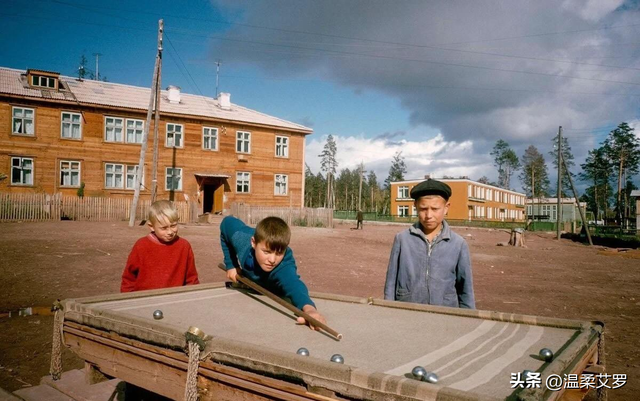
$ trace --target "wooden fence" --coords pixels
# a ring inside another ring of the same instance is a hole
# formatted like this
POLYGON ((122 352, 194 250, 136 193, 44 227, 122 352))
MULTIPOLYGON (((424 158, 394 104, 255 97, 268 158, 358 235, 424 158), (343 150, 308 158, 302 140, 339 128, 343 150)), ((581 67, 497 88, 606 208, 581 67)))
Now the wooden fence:
POLYGON ((255 225, 264 218, 270 216, 276 216, 281 218, 291 226, 328 227, 333 228, 333 209, 327 209, 276 207, 257 206, 253 205, 238 203, 233 203, 230 210, 232 215, 240 219, 248 225, 255 225))
MULTIPOLYGON (((11 221, 52 221, 67 220, 100 222, 119 221, 128 221, 131 208, 131 198, 82 197, 42 194, 22 194, 0 193, 0 221, 4 222, 11 221)), ((179 213, 179 221, 183 223, 192 222, 197 218, 187 202, 173 202, 179 213)), ((150 205, 150 200, 139 200, 135 216, 137 221, 146 219, 150 205)))

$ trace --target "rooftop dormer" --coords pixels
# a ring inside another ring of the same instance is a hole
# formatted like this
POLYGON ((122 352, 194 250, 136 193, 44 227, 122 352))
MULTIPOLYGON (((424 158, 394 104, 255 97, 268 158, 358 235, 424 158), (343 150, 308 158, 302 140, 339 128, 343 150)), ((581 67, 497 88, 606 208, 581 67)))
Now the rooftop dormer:
POLYGON ((31 87, 55 90, 59 90, 59 73, 55 72, 33 69, 27 69, 27 78, 28 82, 31 87))

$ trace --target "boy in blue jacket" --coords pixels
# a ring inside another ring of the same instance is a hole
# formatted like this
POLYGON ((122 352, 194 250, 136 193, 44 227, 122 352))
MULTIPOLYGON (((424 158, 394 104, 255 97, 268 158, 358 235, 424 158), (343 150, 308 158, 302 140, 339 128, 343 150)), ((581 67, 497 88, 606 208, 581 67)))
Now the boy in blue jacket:
POLYGON ((452 231, 445 219, 450 204, 451 188, 445 183, 432 179, 428 179, 413 187, 410 194, 413 199, 419 221, 406 230, 396 234, 389 261, 384 292, 385 299, 391 300, 462 308, 475 309, 475 301, 470 257, 468 245, 461 236, 452 231))
MULTIPOLYGON (((297 267, 291 250, 288 246, 290 241, 291 232, 285 221, 277 217, 268 217, 260 221, 254 229, 246 225, 240 220, 231 216, 223 218, 220 227, 220 236, 225 265, 227 269, 227 278, 233 282, 237 282, 238 267, 242 270, 242 275, 280 296, 289 299, 293 305, 322 323, 326 323, 325 319, 317 310, 309 295, 308 289, 297 273, 297 267)), ((296 321, 300 324, 307 323, 303 317, 298 317, 296 321)), ((318 329, 310 325, 312 329, 318 329)))

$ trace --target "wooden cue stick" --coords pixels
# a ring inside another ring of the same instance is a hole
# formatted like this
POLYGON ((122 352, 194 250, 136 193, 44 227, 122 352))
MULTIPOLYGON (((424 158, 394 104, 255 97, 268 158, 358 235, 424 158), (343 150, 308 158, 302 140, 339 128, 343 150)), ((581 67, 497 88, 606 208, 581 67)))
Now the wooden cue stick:
MULTIPOLYGON (((343 335, 334 330, 325 324, 312 317, 307 313, 299 309, 293 305, 285 301, 281 298, 249 279, 242 276, 239 269, 237 269, 237 280, 256 291, 283 306, 295 314, 302 317, 314 327, 319 327, 339 340, 343 339, 343 335)), ((221 263, 217 266, 224 271, 228 270, 224 264, 221 263)))

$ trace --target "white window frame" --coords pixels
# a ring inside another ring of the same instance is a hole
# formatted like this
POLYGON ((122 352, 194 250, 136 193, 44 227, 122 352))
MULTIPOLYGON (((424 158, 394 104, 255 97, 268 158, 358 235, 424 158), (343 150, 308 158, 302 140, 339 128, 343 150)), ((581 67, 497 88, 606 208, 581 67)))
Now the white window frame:
POLYGON ((274 195, 279 196, 287 196, 288 194, 288 180, 289 176, 286 174, 275 174, 274 177, 274 195))
POLYGON ((104 138, 105 142, 111 142, 120 143, 124 142, 124 133, 125 119, 120 117, 109 116, 105 116, 104 123, 104 138))
POLYGON ((82 140, 82 114, 73 112, 61 112, 61 138, 65 139, 78 140, 82 140), (78 136, 74 137, 73 131, 73 127, 77 125, 78 129, 78 136), (69 126, 69 135, 65 137, 65 126, 69 126), (73 117, 78 117, 78 122, 73 121, 73 117), (64 116, 68 116, 67 120, 64 116))
POLYGON ((408 199, 409 197, 409 187, 407 186, 398 186, 397 191, 397 197, 400 199, 408 199))
POLYGON ((251 153, 251 132, 245 131, 236 131, 236 153, 240 153, 249 154, 251 153))
MULTIPOLYGON (((139 166, 137 165, 126 165, 125 170, 125 189, 130 190, 135 190, 135 180, 139 166), (133 181, 131 185, 129 185, 129 180, 130 176, 133 180, 133 181), (131 171, 129 170, 134 169, 131 171)), ((142 188, 143 186, 144 188, 144 178, 145 180, 144 168, 143 170, 140 182, 142 188)))
POLYGON ((184 148, 184 128, 183 124, 167 123, 166 126, 165 147, 172 148, 184 148), (180 145, 176 146, 176 137, 178 137, 180 145), (169 138, 171 134, 171 144, 169 138), (175 129, 179 127, 179 131, 175 129))
POLYGON ((183 179, 182 175, 183 169, 178 167, 166 167, 165 170, 165 190, 172 191, 182 191, 182 183, 183 179), (169 186, 169 179, 173 179, 173 184, 175 184, 176 176, 178 179, 177 188, 172 187, 175 185, 169 186), (175 174, 176 170, 179 174, 175 174))
POLYGON ((61 187, 76 188, 80 187, 81 181, 81 162, 77 160, 60 160, 59 167, 59 186, 61 187), (73 173, 76 173, 77 179, 77 184, 73 184, 73 173), (65 174, 69 182, 65 184, 65 174), (62 165, 67 164, 69 165, 66 168, 62 165))
POLYGON ((12 106, 12 134, 14 135, 35 136, 35 109, 26 107, 12 106), (16 122, 20 123, 18 131, 26 131, 24 132, 16 132, 16 122), (31 117, 26 116, 27 111, 31 111, 31 117), (24 124, 27 122, 30 122, 30 131, 29 129, 29 125, 24 124), (18 115, 16 115, 18 111, 18 115))
POLYGON ((125 173, 126 169, 124 164, 116 163, 104 163, 104 187, 107 189, 123 189, 124 187, 125 173), (118 183, 118 177, 119 179, 119 186, 118 183), (111 179, 111 183, 109 182, 111 179))
POLYGON ((124 139, 126 143, 137 144, 142 144, 144 136, 144 124, 145 124, 144 120, 136 119, 126 119, 125 126, 125 130, 124 139), (139 134, 140 139, 139 141, 135 140, 135 139, 139 134), (134 140, 130 140, 129 137, 131 135, 133 136, 134 140), (132 125, 129 124, 132 123, 132 125))
POLYGON ((244 171, 236 171, 236 193, 251 193, 251 173, 244 171), (246 185, 246 190, 244 189, 246 185))
POLYGON ((397 208, 398 213, 398 217, 409 217, 409 209, 408 205, 398 205, 397 208))
POLYGON ((31 83, 33 87, 34 86, 50 89, 56 89, 56 78, 40 75, 31 75, 32 81, 31 83), (43 79, 45 82, 45 84, 42 84, 43 79), (51 83, 52 85, 49 84, 51 83))
POLYGON ((22 186, 33 186, 34 178, 34 158, 30 157, 13 156, 11 159, 11 185, 22 186), (14 181, 14 170, 19 170, 19 174, 20 176, 18 181, 14 181), (28 182, 25 182, 25 171, 30 173, 28 182), (25 166, 24 163, 26 161, 30 161, 30 167, 25 166), (14 166, 14 161, 17 161, 18 166, 14 166))
POLYGON ((218 151, 219 132, 218 128, 212 127, 206 127, 205 125, 202 129, 202 148, 205 150, 214 151, 218 151))
POLYGON ((289 142, 290 138, 286 136, 276 136, 275 143, 275 155, 276 157, 285 158, 289 158, 289 142))

